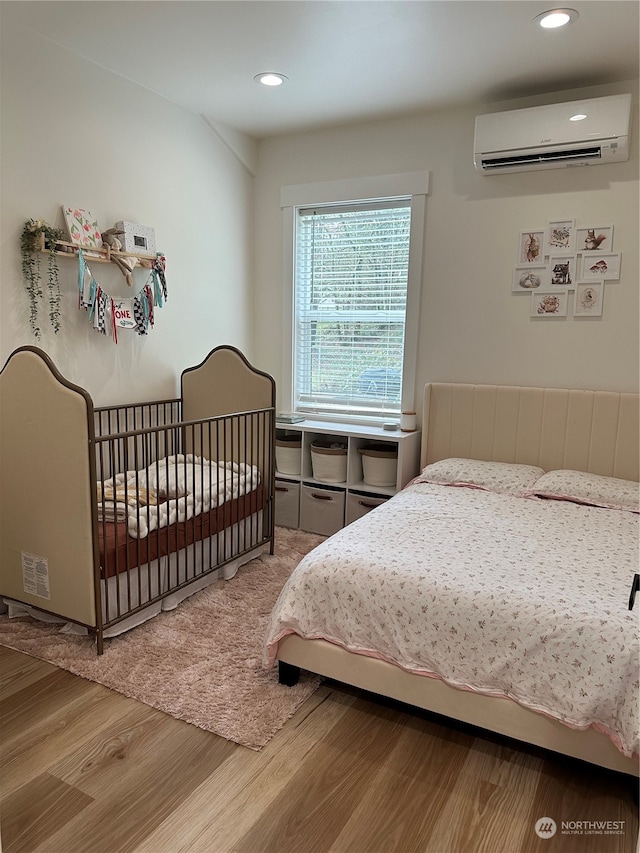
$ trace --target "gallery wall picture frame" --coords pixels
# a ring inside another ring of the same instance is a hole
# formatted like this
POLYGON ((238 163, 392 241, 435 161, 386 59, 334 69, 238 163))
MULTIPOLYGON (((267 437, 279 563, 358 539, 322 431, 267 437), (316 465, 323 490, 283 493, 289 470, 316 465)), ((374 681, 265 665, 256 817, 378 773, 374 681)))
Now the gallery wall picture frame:
POLYGON ((573 312, 573 317, 601 317, 603 309, 604 286, 604 282, 577 282, 575 290, 573 312))
POLYGON ((544 229, 529 229, 520 232, 518 248, 518 253, 516 262, 518 265, 533 264, 538 265, 544 262, 544 255, 545 233, 544 229))
POLYGON ((531 313, 531 317, 543 319, 548 319, 554 317, 567 317, 568 291, 556 289, 555 291, 532 292, 531 313))
POLYGON ((598 253, 590 252, 582 255, 578 275, 579 281, 616 281, 620 279, 621 257, 621 253, 598 253))
POLYGON ((614 223, 603 224, 601 219, 595 217, 576 227, 576 219, 552 219, 545 225, 519 230, 516 264, 513 268, 511 288, 512 293, 531 293, 530 317, 539 319, 577 317, 603 317, 604 283, 620 282, 622 256, 621 252, 613 252, 614 223))
POLYGON ((577 255, 554 255, 549 257, 548 269, 549 273, 548 283, 552 289, 573 289, 576 278, 576 273, 577 255))
POLYGON ((515 266, 512 281, 512 292, 523 292, 530 293, 534 290, 538 290, 545 287, 548 279, 548 269, 546 265, 542 264, 537 266, 529 265, 515 266))
POLYGON ((546 255, 571 254, 575 254, 575 240, 576 238, 575 219, 566 219, 564 220, 553 220, 549 222, 545 234, 545 240, 544 251, 546 255))
POLYGON ((601 252, 602 253, 611 253, 613 248, 613 225, 602 225, 590 227, 580 227, 576 229, 576 252, 581 253, 601 252))

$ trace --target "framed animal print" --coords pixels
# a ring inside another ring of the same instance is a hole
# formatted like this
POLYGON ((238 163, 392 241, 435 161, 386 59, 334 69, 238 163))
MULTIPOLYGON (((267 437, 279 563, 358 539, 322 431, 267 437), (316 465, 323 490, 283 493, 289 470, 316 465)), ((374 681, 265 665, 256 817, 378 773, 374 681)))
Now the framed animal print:
POLYGON ((604 282, 577 282, 575 292, 573 313, 574 317, 588 317, 586 316, 598 317, 602 316, 604 289, 604 282))
POLYGON ((611 253, 613 246, 613 225, 604 225, 606 226, 581 227, 576 229, 576 252, 581 253, 598 252, 607 253, 611 253))
POLYGON ((547 282, 548 274, 548 269, 546 265, 522 265, 515 267, 512 282, 512 292, 528 292, 545 287, 547 282))
POLYGON ((567 317, 568 291, 557 290, 553 292, 546 291, 544 292, 532 292, 531 317, 542 318, 547 319, 553 317, 567 317))
POLYGON ((519 265, 530 264, 534 264, 538 265, 544 262, 544 241, 545 235, 544 230, 530 229, 520 232, 519 241, 518 254, 516 262, 519 265))

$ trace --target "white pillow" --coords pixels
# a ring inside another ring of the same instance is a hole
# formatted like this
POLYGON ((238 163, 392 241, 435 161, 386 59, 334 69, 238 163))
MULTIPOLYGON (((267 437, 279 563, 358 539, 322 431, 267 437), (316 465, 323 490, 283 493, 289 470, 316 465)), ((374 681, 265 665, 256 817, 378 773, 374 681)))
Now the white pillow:
POLYGON ((640 513, 640 484, 636 482, 617 478, 570 470, 561 469, 547 472, 534 485, 532 494, 539 497, 565 500, 600 507, 630 511, 640 513))
POLYGON ((545 472, 542 468, 523 464, 475 460, 462 458, 449 458, 425 466, 418 480, 424 482, 446 485, 466 486, 506 494, 521 495, 530 495, 532 487, 545 472))

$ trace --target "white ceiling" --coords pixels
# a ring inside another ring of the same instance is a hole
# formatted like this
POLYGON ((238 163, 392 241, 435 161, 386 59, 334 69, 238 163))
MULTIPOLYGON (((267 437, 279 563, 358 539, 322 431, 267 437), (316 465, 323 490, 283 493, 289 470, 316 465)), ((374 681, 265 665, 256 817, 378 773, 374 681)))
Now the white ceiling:
POLYGON ((589 0, 569 3, 581 17, 563 30, 545 31, 531 23, 536 14, 553 7, 552 2, 523 0, 282 0, 143 0, 85 0, 33 2, 1 0, 1 14, 100 65, 203 116, 259 138, 289 131, 413 113, 476 101, 497 101, 638 78, 639 4, 636 0, 589 0), (253 76, 268 69, 287 75, 288 83, 276 89, 259 86, 253 76))

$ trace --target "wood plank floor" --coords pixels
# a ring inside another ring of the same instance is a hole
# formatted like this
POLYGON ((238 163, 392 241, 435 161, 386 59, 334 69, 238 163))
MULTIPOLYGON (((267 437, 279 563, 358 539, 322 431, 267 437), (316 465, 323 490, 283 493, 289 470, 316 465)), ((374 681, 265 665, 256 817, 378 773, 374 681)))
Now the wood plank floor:
POLYGON ((260 753, 246 749, 41 661, 0 646, 0 815, 3 853, 313 853, 559 853, 635 852, 639 822, 630 778, 530 749, 517 749, 510 743, 340 685, 325 683, 260 753), (568 834, 561 829, 561 821, 622 821, 620 834, 568 834), (533 827, 540 817, 552 817, 558 825, 553 838, 538 838, 533 827))

